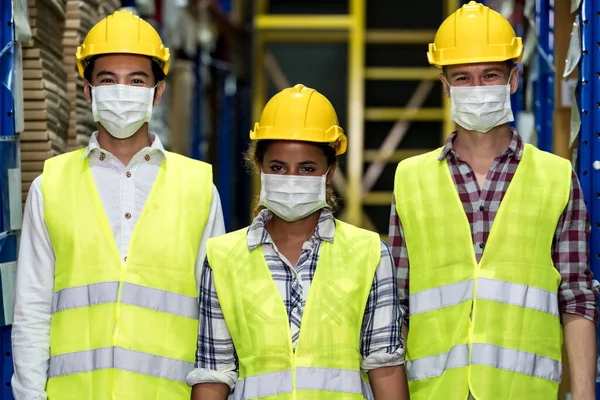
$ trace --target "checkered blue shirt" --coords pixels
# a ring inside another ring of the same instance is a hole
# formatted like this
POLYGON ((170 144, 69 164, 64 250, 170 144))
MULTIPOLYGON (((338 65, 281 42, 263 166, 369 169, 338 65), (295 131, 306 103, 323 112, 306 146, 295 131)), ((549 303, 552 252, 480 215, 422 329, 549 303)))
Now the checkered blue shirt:
MULTIPOLYGON (((306 300, 317 266, 322 241, 333 242, 335 231, 335 219, 330 211, 323 209, 313 236, 304 243, 296 268, 278 251, 271 237, 265 228, 265 223, 273 216, 270 211, 264 210, 256 217, 250 226, 247 235, 248 248, 252 250, 261 246, 268 266, 285 305, 290 323, 293 347, 297 342, 306 300)), ((381 260, 376 272, 365 310, 362 327, 360 348, 363 357, 361 368, 365 371, 377 368, 402 364, 404 360, 404 351, 401 335, 402 312, 397 297, 397 287, 393 261, 388 246, 381 242, 381 260)), ((214 285, 211 267, 205 262, 202 276, 199 303, 199 330, 195 369, 188 375, 187 382, 190 386, 200 383, 213 382, 224 383, 233 388, 238 377, 238 361, 233 342, 223 316, 214 285)))

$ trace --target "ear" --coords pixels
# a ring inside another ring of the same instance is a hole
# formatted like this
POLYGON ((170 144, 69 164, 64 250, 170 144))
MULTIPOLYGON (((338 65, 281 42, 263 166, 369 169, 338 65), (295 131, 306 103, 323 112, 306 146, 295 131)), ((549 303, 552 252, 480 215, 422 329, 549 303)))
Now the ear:
POLYGON ((166 87, 166 83, 164 79, 160 81, 156 87, 155 91, 154 100, 154 106, 159 105, 164 94, 166 87))
POLYGON ((92 102, 91 84, 85 79, 83 79, 83 88, 85 97, 88 104, 91 104, 92 102))
POLYGON ((517 93, 516 92, 518 87, 519 79, 519 70, 517 66, 515 65, 512 70, 509 84, 510 83, 511 94, 517 93))
POLYGON ((333 181, 333 177, 337 167, 337 162, 334 162, 329 168, 326 179, 326 183, 327 185, 331 185, 333 181))
POLYGON ((450 98, 450 86, 445 75, 442 73, 441 72, 439 76, 443 86, 444 94, 447 98, 450 98))

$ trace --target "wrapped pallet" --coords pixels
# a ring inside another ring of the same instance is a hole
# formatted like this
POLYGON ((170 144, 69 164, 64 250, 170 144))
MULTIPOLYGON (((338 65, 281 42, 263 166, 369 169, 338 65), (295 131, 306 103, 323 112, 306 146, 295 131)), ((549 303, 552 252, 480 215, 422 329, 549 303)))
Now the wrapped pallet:
POLYGON ((69 105, 67 99, 67 84, 62 57, 61 30, 65 17, 65 0, 29 0, 28 5, 33 40, 23 46, 23 73, 24 113, 25 127, 21 137, 22 187, 24 198, 32 182, 43 171, 43 162, 48 158, 66 151, 69 105))

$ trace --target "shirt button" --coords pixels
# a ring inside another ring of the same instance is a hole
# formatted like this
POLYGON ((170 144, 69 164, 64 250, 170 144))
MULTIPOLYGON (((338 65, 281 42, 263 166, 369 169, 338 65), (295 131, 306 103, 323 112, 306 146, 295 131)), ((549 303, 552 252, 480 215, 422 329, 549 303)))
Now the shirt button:
POLYGON ((151 160, 150 159, 150 156, 149 155, 145 155, 144 159, 147 161, 151 160))
POLYGON ((479 209, 480 211, 484 211, 485 209, 485 207, 484 206, 480 206, 479 209))
POLYGON ((128 171, 126 174, 126 177, 129 177, 127 178, 131 177, 131 172, 128 171))
POLYGON ((127 256, 125 256, 124 259, 125 263, 127 260, 127 256))
POLYGON ((105 158, 106 157, 104 153, 101 153, 99 159, 100 157, 100 159, 102 162, 105 158))
POLYGON ((130 219, 131 218, 131 214, 130 213, 126 213, 125 216, 126 219, 130 219))
POLYGON ((482 241, 479 245, 479 246, 482 250, 485 246, 485 243, 483 242, 482 241))
POLYGON ((471 174, 473 173, 469 172, 465 175, 469 178, 473 175, 471 174))

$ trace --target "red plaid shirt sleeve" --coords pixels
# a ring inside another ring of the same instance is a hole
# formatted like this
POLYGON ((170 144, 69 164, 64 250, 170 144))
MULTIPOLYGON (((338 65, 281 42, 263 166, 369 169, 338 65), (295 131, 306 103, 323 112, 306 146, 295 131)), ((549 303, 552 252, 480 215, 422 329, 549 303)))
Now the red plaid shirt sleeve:
POLYGON ((399 300, 401 307, 404 312, 404 320, 408 325, 409 312, 408 314, 409 298, 409 262, 407 248, 401 223, 396 211, 396 206, 395 197, 393 197, 391 207, 389 231, 389 245, 393 260, 397 270, 397 280, 399 300))
POLYGON ((594 278, 589 266, 589 246, 590 222, 579 181, 575 172, 573 172, 569 202, 559 220, 552 247, 552 254, 555 266, 561 275, 562 281, 559 291, 559 305, 561 313, 575 314, 595 322, 598 322, 598 313, 597 300, 599 288, 598 282, 594 278))

